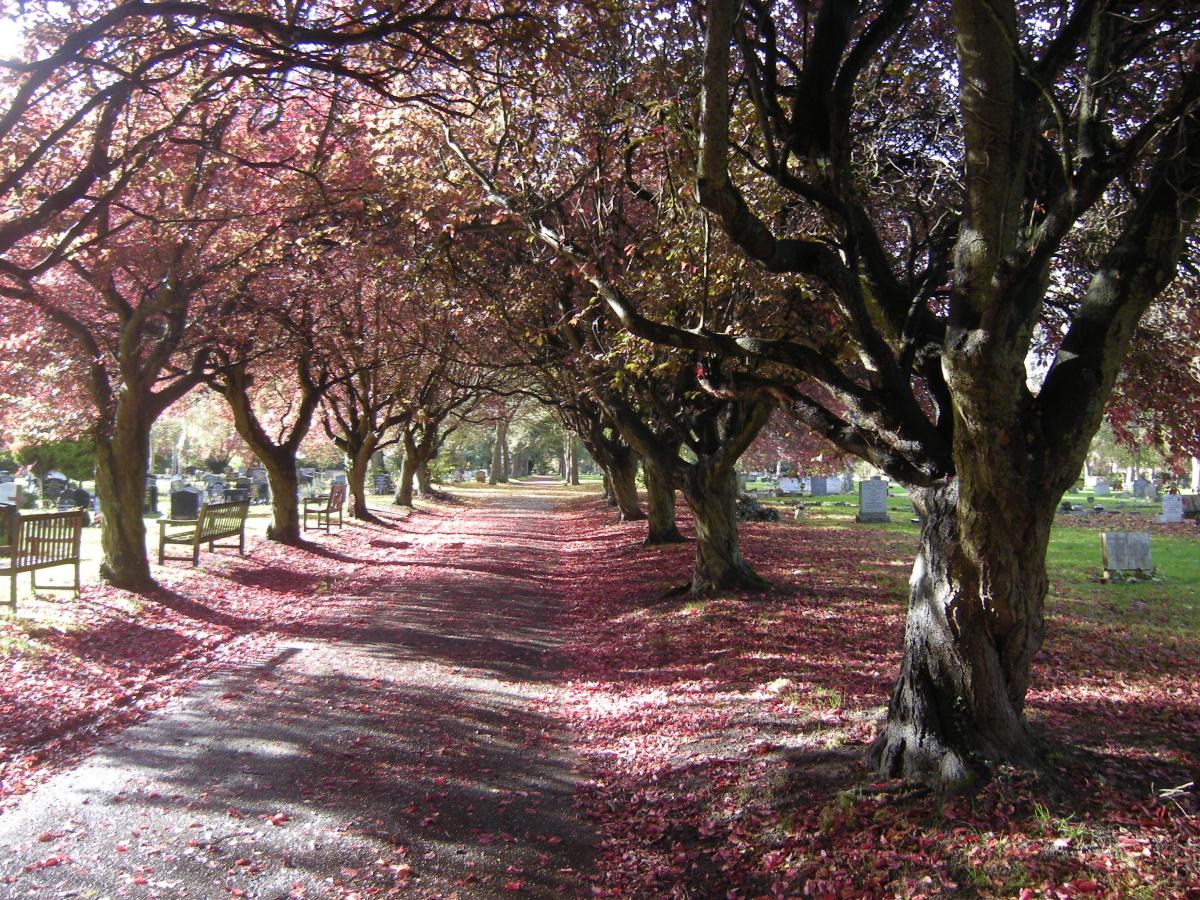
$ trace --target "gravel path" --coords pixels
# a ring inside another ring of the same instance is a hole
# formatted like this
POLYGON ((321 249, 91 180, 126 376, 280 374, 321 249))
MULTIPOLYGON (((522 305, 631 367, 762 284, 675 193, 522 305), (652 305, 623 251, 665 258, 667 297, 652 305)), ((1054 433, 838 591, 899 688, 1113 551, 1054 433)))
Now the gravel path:
MULTIPOLYGON (((127 730, 81 765, 46 782, 0 818, 0 897, 420 897, 573 896, 585 893, 596 838, 574 813, 575 761, 563 746, 557 724, 544 711, 555 702, 555 578, 563 545, 554 533, 552 509, 534 498, 513 495, 504 507, 496 504, 413 520, 400 529, 373 531, 370 547, 390 549, 386 562, 366 564, 328 590, 343 598, 335 615, 255 664, 219 672, 142 725, 127 730)), ((333 541, 330 548, 352 563, 353 550, 333 541)))

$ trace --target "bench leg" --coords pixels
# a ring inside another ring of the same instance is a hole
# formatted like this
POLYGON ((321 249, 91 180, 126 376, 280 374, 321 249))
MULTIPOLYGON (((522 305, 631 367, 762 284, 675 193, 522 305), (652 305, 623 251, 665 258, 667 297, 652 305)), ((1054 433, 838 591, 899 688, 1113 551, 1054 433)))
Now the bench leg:
POLYGON ((195 543, 193 547, 193 552, 192 561, 193 567, 197 567, 199 563, 200 548, 199 543, 195 543))
POLYGON ((245 550, 245 541, 244 528, 239 534, 239 554, 244 556, 245 550))

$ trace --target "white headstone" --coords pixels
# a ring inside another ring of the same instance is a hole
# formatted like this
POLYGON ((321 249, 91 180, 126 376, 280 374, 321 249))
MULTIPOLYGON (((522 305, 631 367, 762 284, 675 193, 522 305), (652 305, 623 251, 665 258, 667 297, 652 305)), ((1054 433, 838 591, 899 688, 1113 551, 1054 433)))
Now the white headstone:
POLYGON ((1175 494, 1167 494, 1162 497, 1162 513, 1158 520, 1162 523, 1177 523, 1183 521, 1183 499, 1181 495, 1175 494))
POLYGON ((0 503, 18 503, 19 486, 13 482, 9 482, 0 484, 0 503))
POLYGON ((886 522, 890 521, 887 510, 888 482, 877 477, 859 482, 859 511, 856 517, 856 522, 886 522))
POLYGON ((1149 573, 1153 571, 1153 566, 1150 547, 1150 534, 1142 532, 1102 532, 1101 537, 1102 559, 1102 567, 1106 572, 1138 572, 1149 573))
POLYGON ((1110 485, 1106 480, 1097 479, 1093 488, 1094 493, 1097 497, 1110 495, 1110 485))
POLYGON ((778 490, 782 493, 790 494, 799 492, 800 488, 800 481, 796 478, 784 477, 779 479, 778 484, 778 490))
POLYGON ((1139 477, 1133 481, 1132 486, 1134 498, 1145 499, 1153 496, 1154 489, 1152 483, 1146 479, 1139 477))

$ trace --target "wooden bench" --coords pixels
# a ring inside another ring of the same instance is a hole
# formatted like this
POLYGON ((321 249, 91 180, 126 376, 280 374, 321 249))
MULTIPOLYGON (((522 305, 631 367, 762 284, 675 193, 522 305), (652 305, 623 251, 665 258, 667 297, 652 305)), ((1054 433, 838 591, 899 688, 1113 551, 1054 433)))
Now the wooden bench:
POLYGON ((0 527, 0 539, 7 542, 0 546, 0 576, 10 576, 10 604, 15 610, 17 595, 17 575, 29 572, 32 590, 71 590, 77 595, 80 589, 80 551, 84 512, 80 509, 35 513, 20 515, 14 506, 5 506, 0 511, 5 520, 0 527), (37 585, 36 570, 71 564, 75 568, 73 585, 37 585))
POLYGON ((190 545, 192 549, 192 566, 198 566, 201 545, 207 542, 210 553, 217 546, 216 541, 237 536, 239 553, 244 554, 245 540, 245 523, 250 503, 246 500, 202 504, 196 519, 159 519, 160 530, 158 559, 161 566, 166 558, 165 549, 167 545, 190 545))
POLYGON ((303 505, 303 527, 305 531, 309 530, 309 516, 315 516, 316 522, 314 529, 323 529, 328 533, 332 524, 332 517, 336 512, 338 528, 343 526, 342 509, 346 497, 347 485, 343 483, 336 483, 331 486, 328 496, 305 498, 303 505))

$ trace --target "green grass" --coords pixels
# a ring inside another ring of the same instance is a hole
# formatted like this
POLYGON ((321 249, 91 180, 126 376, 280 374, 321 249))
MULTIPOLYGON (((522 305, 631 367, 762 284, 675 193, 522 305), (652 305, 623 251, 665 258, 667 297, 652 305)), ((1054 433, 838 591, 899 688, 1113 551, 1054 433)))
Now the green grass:
POLYGON ((1180 630, 1194 634, 1200 630, 1200 541, 1189 535, 1151 535, 1151 552, 1156 571, 1154 581, 1100 583, 1100 542, 1098 529, 1058 526, 1052 533, 1047 559, 1051 598, 1073 614, 1092 621, 1126 621, 1133 625, 1171 631, 1180 630))
MULTIPOLYGON (((1151 554, 1157 571, 1154 581, 1101 583, 1100 528, 1058 523, 1052 532, 1047 559, 1050 588, 1048 607, 1096 622, 1116 622, 1153 629, 1160 633, 1200 634, 1200 530, 1196 536, 1155 534, 1151 538, 1151 554)), ((801 499, 805 506, 800 524, 807 527, 871 529, 885 533, 898 543, 892 549, 910 561, 919 537, 919 525, 912 523, 912 502, 895 485, 887 503, 892 522, 884 524, 860 524, 853 521, 858 508, 856 493, 801 499)), ((1126 514, 1145 516, 1148 524, 1160 511, 1160 504, 1117 493, 1097 500, 1097 505, 1126 514)), ((770 498, 763 502, 789 508, 795 504, 797 498, 770 498)), ((1089 492, 1070 492, 1065 499, 1083 505, 1089 492)), ((906 586, 896 596, 906 602, 906 586)))

